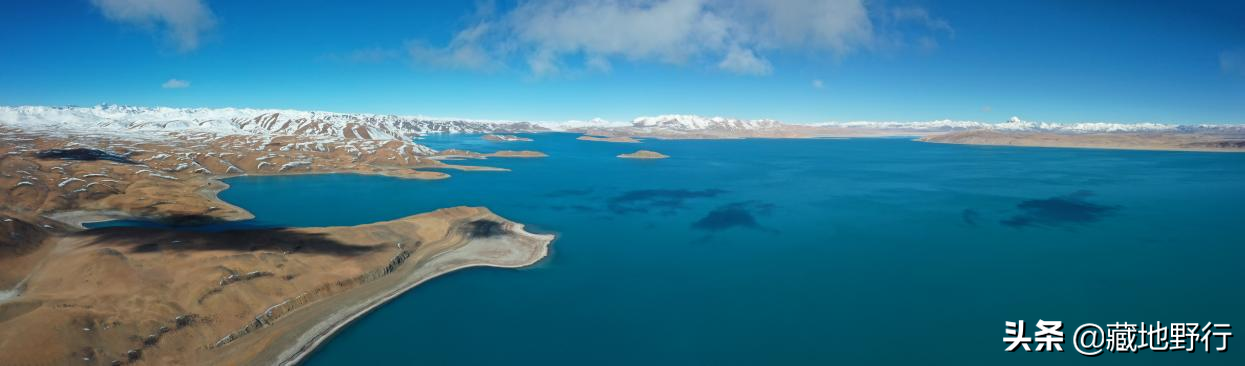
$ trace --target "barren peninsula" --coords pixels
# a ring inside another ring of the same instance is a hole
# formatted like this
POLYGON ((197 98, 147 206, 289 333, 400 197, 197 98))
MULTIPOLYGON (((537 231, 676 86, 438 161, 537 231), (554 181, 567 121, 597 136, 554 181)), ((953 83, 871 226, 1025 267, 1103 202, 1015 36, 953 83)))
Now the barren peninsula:
MULTIPOLYGON (((219 200, 215 194, 229 187, 220 178, 232 176, 343 173, 384 175, 414 179, 446 179, 449 174, 422 169, 499 170, 494 168, 447 164, 437 152, 410 141, 423 128, 505 130, 494 126, 451 121, 392 120, 389 124, 357 116, 286 115, 276 112, 217 119, 214 126, 182 123, 158 110, 162 122, 143 121, 149 110, 63 109, 50 113, 65 119, 46 119, 47 111, 25 107, 0 109, 0 271, 0 351, 6 363, 112 365, 293 364, 351 320, 428 279, 456 269, 475 266, 520 267, 534 263, 545 255, 552 236, 527 233, 521 226, 480 207, 455 207, 383 222, 348 227, 252 229, 216 232, 191 231, 172 228, 81 228, 83 222, 130 217, 176 224, 249 219, 249 211, 219 200), (128 114, 129 123, 117 123, 114 116, 128 114)), ((478 158, 544 156, 535 151, 461 154, 478 158)))

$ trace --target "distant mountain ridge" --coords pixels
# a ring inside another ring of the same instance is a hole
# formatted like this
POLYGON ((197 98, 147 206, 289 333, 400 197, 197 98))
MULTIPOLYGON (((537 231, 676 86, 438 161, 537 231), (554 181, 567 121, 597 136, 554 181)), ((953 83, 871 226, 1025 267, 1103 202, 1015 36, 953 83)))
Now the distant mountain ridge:
POLYGON ((709 130, 750 130, 779 129, 790 125, 774 120, 767 119, 749 120, 721 117, 704 117, 696 115, 684 115, 673 114, 648 117, 640 117, 632 120, 632 128, 652 128, 690 131, 709 130))
POLYGON ((1195 125, 1148 123, 1122 123, 1100 122, 1064 123, 1032 122, 1022 120, 1017 117, 1012 117, 1007 122, 991 123, 972 121, 941 120, 920 122, 877 122, 871 121, 818 123, 813 125, 821 127, 873 129, 885 130, 889 129, 946 132, 972 130, 983 130, 1025 132, 1089 133, 1134 132, 1194 132, 1205 131, 1210 132, 1245 131, 1245 124, 1201 124, 1195 125))
POLYGON ((52 107, 38 106, 0 107, 0 123, 19 128, 56 132, 92 132, 141 135, 146 132, 191 133, 203 133, 221 136, 234 135, 280 135, 373 140, 408 140, 425 134, 444 133, 534 132, 549 130, 535 124, 524 122, 491 122, 390 115, 362 114, 273 109, 202 108, 139 107, 109 105, 90 107, 52 107))
POLYGON ((57 132, 125 134, 148 138, 152 133, 203 133, 217 135, 283 135, 328 138, 376 140, 410 140, 422 135, 442 133, 512 133, 556 131, 636 134, 724 136, 752 136, 768 134, 794 133, 815 135, 853 130, 901 134, 905 132, 935 133, 980 130, 1015 132, 1091 133, 1206 132, 1244 132, 1245 124, 1209 124, 1191 125, 1148 123, 1053 123, 1024 121, 1016 117, 1001 123, 946 120, 914 122, 889 122, 865 121, 792 124, 770 119, 745 119, 679 114, 637 117, 629 123, 594 119, 586 121, 542 122, 488 121, 358 113, 344 113, 279 109, 135 107, 104 104, 90 107, 0 106, 0 124, 23 129, 57 132))

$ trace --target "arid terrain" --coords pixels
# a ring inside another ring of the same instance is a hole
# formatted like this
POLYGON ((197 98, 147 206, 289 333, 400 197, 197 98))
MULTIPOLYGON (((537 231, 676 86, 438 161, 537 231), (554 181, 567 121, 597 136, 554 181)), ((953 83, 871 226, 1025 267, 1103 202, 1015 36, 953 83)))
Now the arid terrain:
POLYGON ((219 179, 231 176, 335 173, 374 174, 413 179, 445 179, 446 173, 420 169, 505 170, 496 168, 447 164, 441 160, 545 156, 536 151, 502 151, 490 154, 433 151, 403 138, 372 137, 362 128, 334 131, 330 125, 303 120, 308 128, 282 133, 263 134, 173 133, 124 133, 0 125, 0 303, 0 351, 5 365, 122 364, 177 365, 224 364, 268 365, 295 362, 335 330, 363 312, 434 276, 460 268, 475 266, 522 267, 543 258, 553 236, 528 234, 518 225, 481 208, 455 207, 369 225, 322 228, 282 228, 208 232, 173 229, 107 228, 84 230, 81 223, 123 217, 182 224, 249 219, 252 214, 215 197, 228 186, 219 179))
MULTIPOLYGON (((141 217, 151 219, 247 219, 250 214, 215 198, 213 194, 227 187, 216 178, 246 175, 345 173, 383 175, 416 179, 441 179, 449 177, 447 173, 418 170, 424 168, 491 170, 495 168, 445 164, 423 146, 397 140, 345 139, 327 141, 298 136, 259 137, 255 136, 182 136, 145 141, 105 136, 50 136, 9 129, 0 131, 0 198, 6 204, 0 209, 19 215, 45 215, 71 223, 87 220, 124 217, 141 217), (59 154, 40 158, 41 154, 59 154)), ((534 152, 519 153, 492 154, 497 157, 538 155, 534 152)))
MULTIPOLYGON (((520 226, 480 208, 457 207, 386 222, 350 227, 294 229, 263 229, 212 233, 158 229, 111 228, 45 236, 42 246, 20 256, 19 266, 11 266, 12 256, 1 259, 6 277, 13 277, 12 269, 25 268, 23 293, 0 304, 0 351, 11 364, 111 364, 115 361, 130 364, 172 365, 201 364, 273 364, 294 359, 310 349, 309 344, 362 311, 429 278, 457 268, 479 265, 514 267, 530 264, 542 257, 552 237, 527 234, 520 226)), ((4 223, 10 228, 27 224, 17 220, 4 223)))

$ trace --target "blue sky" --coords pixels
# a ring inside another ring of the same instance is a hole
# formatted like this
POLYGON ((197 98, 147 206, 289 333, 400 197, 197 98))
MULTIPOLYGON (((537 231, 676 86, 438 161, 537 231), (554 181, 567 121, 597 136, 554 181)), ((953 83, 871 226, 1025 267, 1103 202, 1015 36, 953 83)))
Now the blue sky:
POLYGON ((103 102, 147 106, 284 108, 518 120, 630 119, 636 116, 675 113, 778 119, 794 122, 865 120, 908 121, 942 119, 1001 121, 1015 115, 1033 121, 1068 122, 1093 121, 1195 123, 1245 123, 1245 1, 927 1, 793 0, 773 3, 736 0, 434 1, 50 0, 2 2, 0 15, 0 105, 92 105, 103 102))

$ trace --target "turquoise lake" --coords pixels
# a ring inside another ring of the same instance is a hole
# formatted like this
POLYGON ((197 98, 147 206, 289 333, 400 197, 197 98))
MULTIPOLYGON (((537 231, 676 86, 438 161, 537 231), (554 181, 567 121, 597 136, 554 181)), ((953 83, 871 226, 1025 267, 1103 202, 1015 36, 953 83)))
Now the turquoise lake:
POLYGON ((254 212, 257 220, 217 227, 350 225, 388 220, 449 206, 484 206, 535 231, 558 233, 550 256, 534 267, 516 270, 481 268, 455 272, 418 287, 353 323, 310 357, 306 365, 389 364, 454 365, 587 365, 1068 364, 1245 364, 1240 348, 1221 353, 1152 352, 1084 357, 1073 349, 1073 332, 1080 324, 1206 322, 1245 324, 1245 238, 1245 154, 990 147, 931 144, 900 139, 718 140, 664 141, 624 144, 579 141, 571 134, 533 134, 534 142, 490 142, 468 135, 432 136, 420 141, 434 148, 538 150, 551 155, 543 159, 494 159, 459 163, 503 167, 511 172, 457 172, 448 180, 420 181, 371 176, 341 175, 233 178, 220 197, 254 212), (1026 320, 1029 337, 1038 319, 1064 321, 1065 353, 1004 353, 1004 321, 1026 320), (646 161, 614 158, 641 148, 669 154, 670 159, 646 161))

